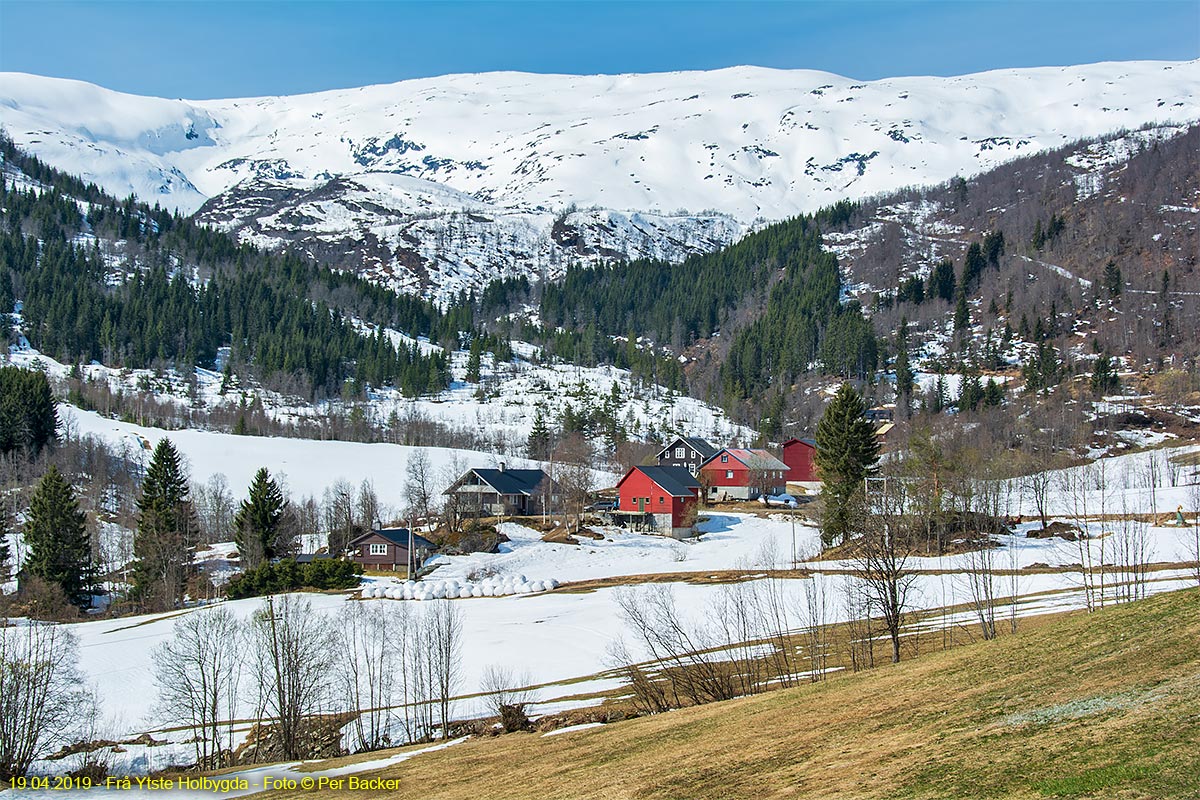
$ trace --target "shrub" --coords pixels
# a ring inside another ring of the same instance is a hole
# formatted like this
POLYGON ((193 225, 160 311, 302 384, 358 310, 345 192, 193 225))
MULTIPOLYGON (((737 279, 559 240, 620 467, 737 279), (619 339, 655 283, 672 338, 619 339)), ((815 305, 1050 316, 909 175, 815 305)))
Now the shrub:
POLYGON ((307 588, 316 589, 343 589, 355 587, 359 582, 361 566, 350 561, 330 559, 313 561, 306 564, 297 564, 293 559, 283 559, 275 562, 266 562, 233 578, 228 584, 226 592, 228 599, 238 599, 307 588))

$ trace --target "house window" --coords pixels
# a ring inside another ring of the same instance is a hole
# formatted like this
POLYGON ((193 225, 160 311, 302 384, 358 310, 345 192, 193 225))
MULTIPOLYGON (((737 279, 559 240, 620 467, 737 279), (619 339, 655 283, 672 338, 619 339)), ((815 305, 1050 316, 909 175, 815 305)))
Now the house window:
POLYGON ((369 552, 371 556, 386 556, 388 551, 388 544, 371 543, 369 552))
POLYGON ((661 495, 659 499, 660 505, 665 503, 665 498, 662 496, 661 495))
POLYGON ((683 459, 685 456, 685 449, 682 447, 677 447, 675 450, 675 458, 679 459, 683 459))
POLYGON ((733 477, 733 471, 731 470, 726 470, 725 474, 725 478, 728 479, 732 479, 733 477))
POLYGON ((729 458, 728 455, 723 454, 721 457, 721 463, 727 463, 729 458))

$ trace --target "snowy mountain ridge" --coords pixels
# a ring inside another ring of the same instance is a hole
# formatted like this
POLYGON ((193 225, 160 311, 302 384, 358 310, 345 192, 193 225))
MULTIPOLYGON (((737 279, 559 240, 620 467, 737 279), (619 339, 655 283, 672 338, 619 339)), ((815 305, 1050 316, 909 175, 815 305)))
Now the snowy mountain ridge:
POLYGON ((758 221, 782 219, 845 199, 977 173, 1012 158, 1077 139, 1152 122, 1200 120, 1200 61, 1115 63, 997 71, 957 77, 915 77, 860 81, 815 71, 739 67, 706 72, 587 76, 498 73, 447 76, 296 96, 194 101, 139 97, 75 81, 12 73, 0 75, 0 123, 20 147, 113 193, 173 207, 268 246, 295 243, 405 290, 441 295, 505 274, 554 275, 568 263, 620 256, 678 258, 736 240, 758 221))

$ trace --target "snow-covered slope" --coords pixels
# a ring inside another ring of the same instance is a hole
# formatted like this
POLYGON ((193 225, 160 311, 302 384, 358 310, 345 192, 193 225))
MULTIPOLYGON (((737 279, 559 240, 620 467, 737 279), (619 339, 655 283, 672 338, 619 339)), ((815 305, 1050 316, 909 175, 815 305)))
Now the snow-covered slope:
POLYGON ((861 82, 827 73, 740 67, 715 71, 606 76, 577 76, 500 73, 449 76, 298 96, 204 101, 167 100, 122 94, 84 83, 12 73, 0 74, 0 110, 5 128, 18 144, 56 166, 95 181, 119 197, 130 193, 192 213, 213 197, 204 217, 268 243, 304 236, 330 249, 367 237, 370 256, 346 256, 393 275, 397 286, 431 288, 478 283, 509 266, 536 274, 564 261, 596 259, 617 252, 675 257, 737 238, 757 219, 779 219, 836 201, 982 171, 1014 156, 1149 121, 1185 121, 1200 118, 1200 61, 1108 63, 1073 67, 1005 70, 951 78, 917 77, 861 82), (561 214, 573 207, 611 210, 575 217, 561 214))

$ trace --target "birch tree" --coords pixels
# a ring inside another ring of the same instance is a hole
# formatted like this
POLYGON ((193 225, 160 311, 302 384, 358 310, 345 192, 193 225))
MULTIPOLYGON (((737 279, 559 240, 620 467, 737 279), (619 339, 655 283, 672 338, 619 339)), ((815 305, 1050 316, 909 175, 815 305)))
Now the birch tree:
POLYGON ((77 666, 78 642, 69 631, 55 624, 28 622, 20 625, 0 628, 0 781, 7 781, 25 774, 35 759, 58 747, 74 741, 80 722, 88 718, 94 699, 83 685, 77 666))
POLYGON ((154 649, 152 660, 155 684, 158 690, 157 709, 162 718, 176 724, 180 721, 191 728, 198 767, 202 769, 217 769, 227 765, 234 747, 232 722, 236 717, 243 667, 243 630, 231 611, 218 607, 202 609, 184 616, 173 624, 172 635, 154 649))

